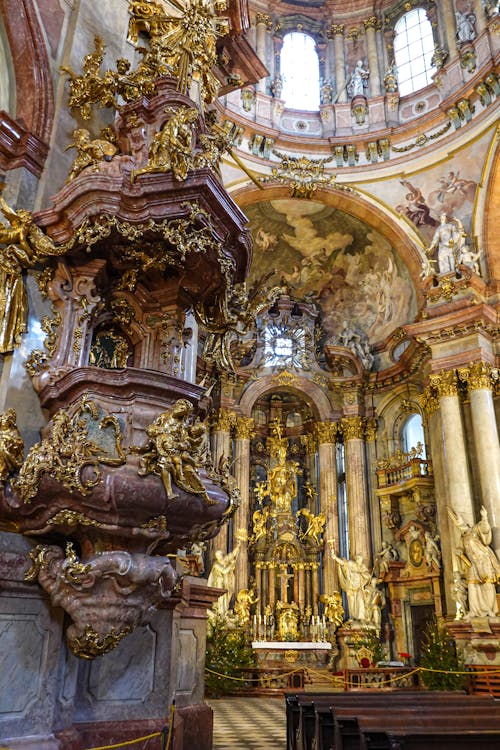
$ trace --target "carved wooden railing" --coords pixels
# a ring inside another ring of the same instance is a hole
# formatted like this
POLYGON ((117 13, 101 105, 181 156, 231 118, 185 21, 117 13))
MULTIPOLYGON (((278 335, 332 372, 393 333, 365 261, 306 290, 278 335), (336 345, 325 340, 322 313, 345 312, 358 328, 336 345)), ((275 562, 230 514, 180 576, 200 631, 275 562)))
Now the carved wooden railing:
POLYGON ((380 468, 377 470, 378 484, 378 488, 386 487, 403 483, 417 477, 432 477, 433 473, 432 462, 428 459, 418 458, 413 458, 402 464, 385 468, 380 468))

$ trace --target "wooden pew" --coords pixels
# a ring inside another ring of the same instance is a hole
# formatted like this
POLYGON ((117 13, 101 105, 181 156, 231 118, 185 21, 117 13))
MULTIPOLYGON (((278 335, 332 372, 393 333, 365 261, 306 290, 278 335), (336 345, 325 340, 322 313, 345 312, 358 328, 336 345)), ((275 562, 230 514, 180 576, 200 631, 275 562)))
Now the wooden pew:
MULTIPOLYGON (((355 713, 363 707, 382 706, 386 711, 388 703, 413 706, 417 703, 428 701, 433 704, 451 699, 470 700, 464 693, 453 691, 432 692, 431 691, 369 691, 353 693, 290 693, 286 695, 287 725, 287 750, 310 750, 314 743, 316 750, 329 748, 328 742, 332 735, 333 726, 332 717, 327 718, 327 712, 331 706, 353 706, 351 714, 355 713), (325 738, 321 738, 325 720, 324 730, 325 738)), ((485 698, 477 698, 481 702, 485 698)))
POLYGON ((383 731, 378 720, 378 727, 373 717, 359 718, 360 742, 360 750, 427 750, 427 748, 438 748, 442 750, 454 750, 454 748, 481 748, 481 738, 485 743, 485 747, 500 747, 500 720, 498 716, 494 717, 467 715, 458 720, 456 714, 452 716, 438 716, 433 719, 419 725, 410 725, 401 721, 401 727, 394 724, 383 731))
POLYGON ((337 701, 332 701, 331 710, 333 725, 333 742, 331 738, 332 734, 331 726, 327 726, 327 731, 323 732, 320 726, 316 725, 315 744, 316 750, 330 750, 330 747, 339 748, 359 748, 359 732, 357 719, 368 715, 378 717, 382 721, 394 715, 398 716, 404 715, 409 723, 412 716, 441 706, 443 711, 459 712, 465 707, 470 711, 474 706, 479 711, 487 712, 492 704, 491 700, 485 701, 483 697, 476 697, 472 699, 463 693, 419 691, 413 695, 406 693, 381 693, 364 696, 361 700, 349 693, 351 700, 337 701), (322 738, 323 734, 327 738, 327 743, 322 738))
MULTIPOLYGON (((466 736, 472 741, 471 737, 486 732, 488 743, 495 734, 500 748, 500 706, 493 703, 479 706, 475 704, 468 706, 417 706, 414 711, 402 709, 395 715, 373 711, 369 714, 362 714, 355 718, 339 716, 338 720, 342 725, 340 740, 334 746, 336 750, 393 750, 397 747, 405 747, 420 748, 426 750, 428 741, 452 748, 458 734, 466 736)), ((481 747, 477 744, 470 746, 481 747)))

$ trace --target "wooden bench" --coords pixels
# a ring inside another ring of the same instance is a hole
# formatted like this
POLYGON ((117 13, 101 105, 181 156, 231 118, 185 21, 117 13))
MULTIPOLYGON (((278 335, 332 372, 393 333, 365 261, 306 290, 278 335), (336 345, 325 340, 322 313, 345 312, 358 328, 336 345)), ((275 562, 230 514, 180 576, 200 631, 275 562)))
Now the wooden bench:
POLYGON ((468 693, 476 695, 489 695, 500 699, 500 666, 478 665, 468 665, 466 668, 469 673, 467 677, 468 693))
MULTIPOLYGON (((287 750, 328 750, 335 742, 335 712, 342 712, 344 720, 354 719, 373 711, 386 717, 388 707, 399 712, 404 709, 407 713, 415 709, 420 710, 425 704, 433 708, 438 705, 447 710, 460 711, 465 704, 469 709, 474 705, 483 708, 492 700, 481 696, 471 697, 459 692, 451 691, 434 692, 430 691, 377 692, 368 691, 356 693, 309 693, 287 694, 286 699, 287 721, 287 750)), ((359 746, 359 733, 356 727, 352 732, 356 737, 359 746)))
POLYGON ((439 715, 432 718, 427 717, 415 722, 402 720, 399 727, 397 722, 387 722, 391 725, 385 729, 381 726, 380 717, 377 721, 374 717, 359 717, 360 741, 358 747, 362 750, 427 750, 427 748, 439 748, 439 750, 454 750, 454 748, 482 748, 481 739, 485 742, 485 747, 500 747, 500 716, 475 716, 471 713, 458 718, 456 714, 452 716, 439 715))
POLYGON ((412 709, 399 707, 396 714, 389 714, 372 709, 370 713, 361 713, 356 717, 350 717, 338 714, 336 719, 340 727, 340 733, 333 746, 337 750, 393 750, 397 747, 405 747, 411 736, 411 747, 426 748, 427 736, 439 737, 443 747, 452 747, 457 735, 469 736, 487 732, 488 742, 495 733, 500 739, 500 705, 495 705, 494 701, 478 704, 474 701, 470 704, 432 706, 428 704, 416 706, 412 709), (446 735, 452 738, 445 741, 446 735))

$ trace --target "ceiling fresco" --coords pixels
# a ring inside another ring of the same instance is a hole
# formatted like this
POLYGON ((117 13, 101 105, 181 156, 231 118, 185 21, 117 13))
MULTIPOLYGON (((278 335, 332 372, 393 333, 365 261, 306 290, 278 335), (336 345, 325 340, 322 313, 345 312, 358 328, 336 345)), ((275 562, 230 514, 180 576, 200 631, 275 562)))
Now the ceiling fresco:
POLYGON ((426 242, 430 243, 439 220, 440 213, 445 212, 449 218, 453 217, 461 221, 466 232, 470 234, 473 228, 473 212, 477 186, 481 181, 488 150, 495 132, 490 131, 474 143, 474 148, 469 151, 461 150, 449 158, 445 165, 439 164, 420 172, 378 182, 362 186, 365 190, 410 220, 421 233, 426 242))
POLYGON ((404 263, 382 234, 362 221, 334 208, 318 202, 288 199, 262 202, 245 207, 254 240, 254 254, 249 280, 254 283, 264 274, 272 274, 272 282, 284 277, 297 298, 311 297, 317 301, 322 313, 322 322, 329 342, 333 343, 345 320, 364 333, 372 344, 384 339, 398 326, 414 319, 417 310, 415 292, 407 269, 404 263))

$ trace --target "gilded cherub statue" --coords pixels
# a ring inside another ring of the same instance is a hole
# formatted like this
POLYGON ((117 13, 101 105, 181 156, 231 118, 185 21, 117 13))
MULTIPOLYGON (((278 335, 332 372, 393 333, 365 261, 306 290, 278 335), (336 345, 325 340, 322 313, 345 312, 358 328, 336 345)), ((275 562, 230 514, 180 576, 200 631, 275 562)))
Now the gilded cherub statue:
POLYGON ((337 627, 338 627, 344 622, 344 611, 342 601, 342 596, 340 592, 336 591, 332 594, 323 594, 320 596, 320 600, 324 605, 324 614, 326 619, 337 627))
POLYGON ((24 459, 24 443, 16 424, 16 414, 14 409, 8 409, 0 415, 0 483, 4 483, 7 480, 8 476, 20 468, 24 459))
MULTIPOLYGON (((0 210, 10 225, 0 222, 0 244, 5 246, 0 251, 0 288, 2 292, 0 299, 0 353, 11 352, 20 342, 21 336, 27 329, 28 300, 23 281, 23 272, 32 266, 45 255, 58 255, 65 251, 57 248, 51 240, 34 224, 31 212, 24 209, 12 210, 0 193, 0 210)), ((0 184, 0 191, 4 185, 0 184)))
POLYGON ((234 613, 240 626, 245 627, 250 621, 250 612, 251 606, 257 602, 259 598, 255 593, 255 592, 249 589, 241 589, 236 596, 236 601, 234 605, 234 613))
POLYGON ((312 512, 305 508, 298 511, 297 515, 302 515, 307 521, 307 526, 302 536, 310 539, 318 546, 320 542, 320 537, 324 530, 326 520, 326 516, 324 512, 322 512, 316 516, 312 512))
POLYGON ((142 454, 141 464, 138 472, 142 477, 153 473, 160 476, 169 501, 179 496, 173 489, 173 482, 187 493, 201 495, 206 504, 210 505, 214 503, 209 497, 198 473, 201 463, 199 451, 204 431, 199 429, 199 423, 192 426, 188 422, 194 406, 185 399, 178 399, 171 408, 161 413, 157 418, 146 430, 149 440, 145 447, 133 447, 133 452, 142 454))
POLYGON ((73 131, 73 141, 65 147, 65 150, 75 148, 77 152, 77 156, 68 175, 67 182, 72 180, 84 169, 90 166, 97 172, 99 162, 105 161, 109 162, 117 154, 118 150, 117 146, 109 140, 104 138, 91 139, 89 130, 85 128, 78 128, 73 131))

